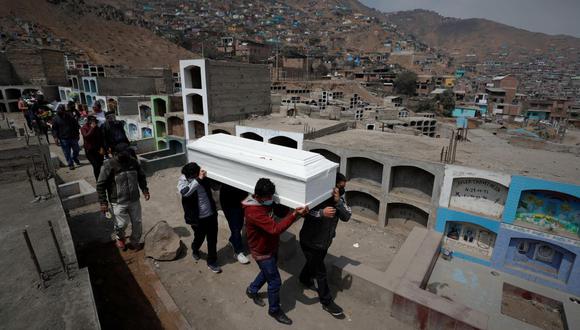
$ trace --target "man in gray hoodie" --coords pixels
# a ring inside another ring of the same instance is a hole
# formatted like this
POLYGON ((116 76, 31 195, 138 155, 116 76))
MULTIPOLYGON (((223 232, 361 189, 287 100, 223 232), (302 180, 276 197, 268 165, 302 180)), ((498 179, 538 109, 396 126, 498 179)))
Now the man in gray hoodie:
POLYGON ((142 232, 140 196, 139 189, 141 190, 144 196, 145 200, 149 200, 150 196, 146 180, 146 176, 137 160, 131 156, 128 144, 118 144, 115 148, 113 158, 105 161, 101 170, 97 183, 97 190, 102 212, 108 212, 110 202, 115 219, 115 228, 114 237, 117 246, 121 249, 125 249, 125 230, 130 221, 132 225, 132 230, 129 248, 140 249, 140 240, 142 232))

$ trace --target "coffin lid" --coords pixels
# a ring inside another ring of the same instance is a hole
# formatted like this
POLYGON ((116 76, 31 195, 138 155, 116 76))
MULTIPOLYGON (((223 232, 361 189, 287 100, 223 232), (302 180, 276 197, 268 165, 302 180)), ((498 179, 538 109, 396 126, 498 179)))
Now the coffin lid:
POLYGON ((318 154, 311 152, 252 140, 220 133, 206 136, 196 140, 188 144, 187 148, 199 152, 211 155, 215 157, 225 159, 244 164, 265 169, 270 172, 302 181, 306 181, 321 174, 325 174, 338 167, 338 164, 330 161, 318 154))

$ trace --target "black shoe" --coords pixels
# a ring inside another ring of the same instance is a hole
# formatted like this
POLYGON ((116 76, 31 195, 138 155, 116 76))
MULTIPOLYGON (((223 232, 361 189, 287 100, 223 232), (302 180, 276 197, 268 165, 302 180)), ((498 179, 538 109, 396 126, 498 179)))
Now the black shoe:
POLYGON ((216 264, 209 264, 207 265, 210 270, 214 273, 218 274, 222 272, 222 271, 221 267, 216 264))
POLYGON ((71 164, 70 166, 69 164, 69 169, 72 170, 76 169, 75 168, 75 166, 71 164))
POLYGON ((322 306, 323 310, 327 311, 329 313, 335 317, 337 318, 344 317, 343 309, 335 303, 334 302, 330 302, 330 303, 325 305, 324 303, 322 306))
POLYGON ((286 314, 281 310, 277 311, 279 312, 273 313, 268 312, 268 314, 280 323, 288 325, 290 325, 292 324, 292 320, 286 316, 286 314))
POLYGON ((79 160, 78 159, 74 160, 74 161, 77 166, 81 166, 81 164, 79 160))
POLYGON ((258 293, 251 293, 248 287, 246 290, 246 295, 251 299, 252 299, 255 304, 261 307, 263 307, 267 305, 259 295, 258 293))
POLYGON ((194 251, 192 252, 192 256, 194 260, 195 261, 199 261, 201 258, 199 251, 194 251))

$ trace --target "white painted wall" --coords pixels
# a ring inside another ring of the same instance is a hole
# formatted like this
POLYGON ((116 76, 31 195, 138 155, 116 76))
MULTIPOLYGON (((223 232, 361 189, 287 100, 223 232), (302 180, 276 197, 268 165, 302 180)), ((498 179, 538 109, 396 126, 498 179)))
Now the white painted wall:
POLYGON ((209 135, 209 130, 208 126, 209 122, 208 91, 207 86, 206 59, 197 59, 193 60, 180 60, 180 75, 182 90, 182 97, 184 117, 184 127, 187 141, 194 140, 194 132, 190 132, 188 123, 195 120, 204 124, 205 135, 209 135), (188 97, 193 94, 197 94, 202 97, 203 105, 203 115, 193 114, 188 114, 187 110, 191 105, 189 104, 188 97), (201 89, 189 88, 187 82, 189 82, 189 68, 192 66, 196 66, 200 67, 201 75, 201 89))
POLYGON ((484 170, 453 165, 446 165, 442 189, 441 190, 439 203, 441 207, 463 210, 490 216, 500 218, 503 212, 511 179, 511 175, 486 171, 484 170))
POLYGON ((260 135, 263 139, 266 144, 272 138, 279 136, 284 136, 292 139, 297 141, 297 148, 301 150, 303 149, 304 133, 290 132, 270 129, 236 125, 235 132, 237 136, 242 136, 240 135, 247 132, 251 132, 260 135))

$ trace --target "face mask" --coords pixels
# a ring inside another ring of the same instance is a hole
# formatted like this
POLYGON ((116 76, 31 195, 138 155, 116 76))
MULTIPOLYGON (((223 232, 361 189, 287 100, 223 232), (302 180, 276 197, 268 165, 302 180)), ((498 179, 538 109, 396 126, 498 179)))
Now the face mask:
POLYGON ((339 190, 339 195, 342 196, 345 194, 345 189, 344 187, 340 187, 339 190))
POLYGON ((273 200, 268 200, 260 202, 262 205, 267 206, 271 206, 273 204, 273 200))

